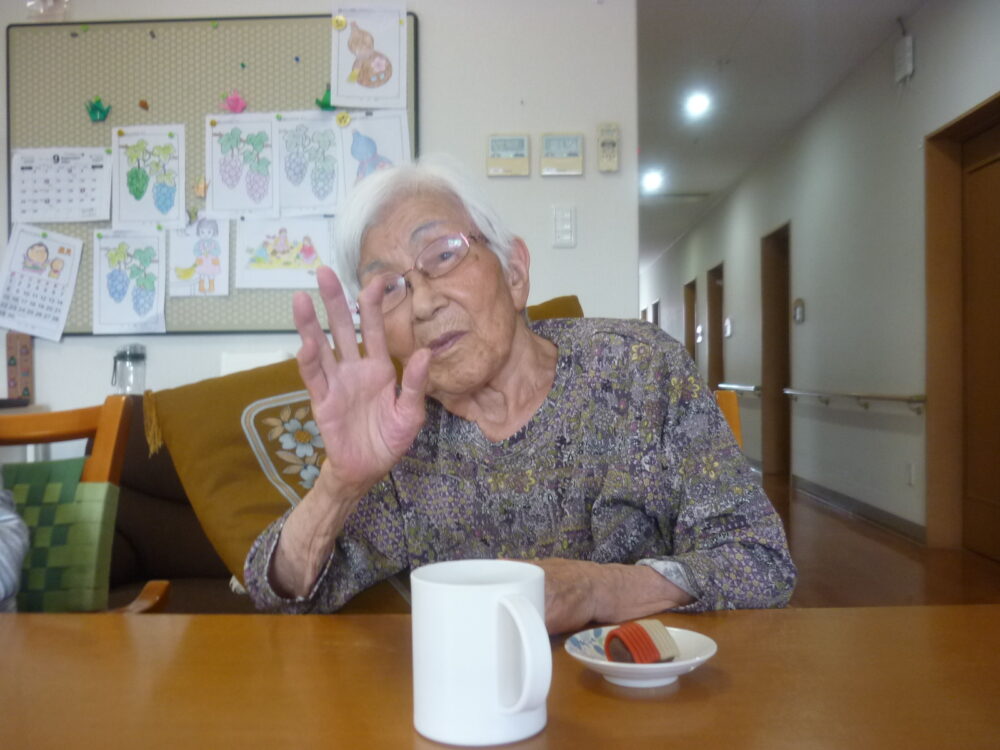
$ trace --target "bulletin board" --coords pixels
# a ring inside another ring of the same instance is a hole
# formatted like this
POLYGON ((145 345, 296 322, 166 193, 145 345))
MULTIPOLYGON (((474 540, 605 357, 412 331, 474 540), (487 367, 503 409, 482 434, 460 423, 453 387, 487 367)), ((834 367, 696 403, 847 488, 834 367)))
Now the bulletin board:
MULTIPOLYGON (((204 174, 204 116, 224 112, 222 96, 236 88, 248 103, 247 112, 315 110, 327 87, 331 68, 331 15, 221 18, 17 25, 7 27, 7 71, 8 165, 13 149, 53 147, 110 147, 113 127, 183 123, 187 130, 185 174, 187 208, 205 207, 193 189, 204 174), (95 123, 87 116, 86 103, 97 96, 112 107, 106 121, 95 123)), ((237 289, 230 279, 230 294, 225 297, 166 297, 166 333, 292 331, 291 289, 237 289)), ((81 238, 86 245, 64 333, 85 334, 92 331, 93 231, 110 227, 110 222, 39 224, 42 228, 81 238)), ((408 109, 411 151, 419 152, 417 77, 417 17, 408 12, 408 109)), ((8 173, 8 217, 10 213, 11 185, 8 173)), ((230 252, 236 236, 233 223, 230 252)))

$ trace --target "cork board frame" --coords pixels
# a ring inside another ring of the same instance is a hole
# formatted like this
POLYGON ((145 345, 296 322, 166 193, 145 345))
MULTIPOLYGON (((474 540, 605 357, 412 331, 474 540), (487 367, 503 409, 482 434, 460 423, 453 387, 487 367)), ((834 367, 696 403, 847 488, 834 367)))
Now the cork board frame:
MULTIPOLYGON (((186 208, 202 208, 205 202, 195 196, 194 187, 204 173, 204 119, 207 114, 223 112, 222 95, 237 88, 249 104, 247 112, 314 110, 330 79, 331 15, 307 15, 37 24, 14 24, 7 27, 7 154, 18 148, 86 146, 110 147, 112 127, 180 123, 186 124, 186 208), (91 123, 84 104, 98 95, 112 108, 105 122, 91 123)), ((229 297, 167 297, 165 311, 167 333, 275 332, 295 330, 290 309, 292 290, 236 288, 231 277, 229 297)), ((110 222, 40 224, 43 228, 82 238, 84 251, 65 334, 89 334, 92 330, 92 232, 110 227, 110 222)), ((419 154, 418 105, 418 23, 416 15, 408 12, 408 107, 411 150, 419 154)), ((8 213, 11 217, 11 184, 8 172, 8 213)), ((230 253, 237 233, 231 224, 230 253)))

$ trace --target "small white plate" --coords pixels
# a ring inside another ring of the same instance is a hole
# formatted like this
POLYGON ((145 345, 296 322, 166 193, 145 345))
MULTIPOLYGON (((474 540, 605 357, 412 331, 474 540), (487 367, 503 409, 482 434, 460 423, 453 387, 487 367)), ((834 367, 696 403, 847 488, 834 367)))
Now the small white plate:
POLYGON ((604 641, 608 632, 618 626, 611 625, 582 631, 571 636, 565 643, 565 650, 575 659, 600 674, 611 683, 625 687, 648 688, 663 686, 675 682, 678 676, 692 671, 712 657, 717 651, 717 644, 708 636, 689 630, 671 627, 666 628, 678 646, 679 655, 674 661, 649 664, 640 664, 609 661, 605 656, 604 641))

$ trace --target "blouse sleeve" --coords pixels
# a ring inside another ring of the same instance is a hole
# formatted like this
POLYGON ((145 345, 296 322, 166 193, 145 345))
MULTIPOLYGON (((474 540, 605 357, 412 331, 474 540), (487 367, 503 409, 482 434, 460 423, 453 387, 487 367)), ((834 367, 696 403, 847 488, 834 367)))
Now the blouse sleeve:
POLYGON ((22 563, 29 546, 29 530, 16 511, 12 493, 8 490, 0 489, 0 612, 13 611, 15 607, 15 596, 20 585, 22 563))
POLYGON ((340 609, 356 594, 404 569, 407 561, 403 526, 391 480, 388 476, 379 483, 364 497, 348 520, 343 531, 308 595, 294 598, 282 597, 272 589, 268 575, 280 535, 291 509, 265 529, 254 542, 245 560, 244 575, 247 590, 257 609, 287 613, 328 613, 340 609))
POLYGON ((640 560, 692 594, 696 600, 678 611, 781 607, 787 604, 795 586, 796 572, 788 547, 782 522, 738 446, 711 393, 690 358, 678 355, 665 390, 669 402, 662 437, 666 474, 669 479, 667 507, 647 509, 664 524, 672 524, 672 529, 663 529, 672 539, 671 555, 640 560))

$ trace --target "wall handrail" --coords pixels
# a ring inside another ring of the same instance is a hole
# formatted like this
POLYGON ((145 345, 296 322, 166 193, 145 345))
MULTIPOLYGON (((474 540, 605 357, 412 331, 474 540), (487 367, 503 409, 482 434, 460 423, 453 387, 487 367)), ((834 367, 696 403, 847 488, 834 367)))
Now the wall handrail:
POLYGON ((824 405, 829 405, 833 399, 847 399, 856 401, 862 408, 868 409, 873 401, 904 403, 917 414, 921 414, 927 397, 923 394, 899 395, 863 393, 847 392, 830 392, 806 390, 793 388, 784 388, 783 393, 795 400, 800 397, 807 398, 814 398, 824 405))
POLYGON ((759 394, 761 391, 761 385, 756 385, 733 383, 720 383, 716 386, 718 390, 727 390, 734 391, 738 393, 748 393, 759 394))

